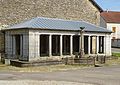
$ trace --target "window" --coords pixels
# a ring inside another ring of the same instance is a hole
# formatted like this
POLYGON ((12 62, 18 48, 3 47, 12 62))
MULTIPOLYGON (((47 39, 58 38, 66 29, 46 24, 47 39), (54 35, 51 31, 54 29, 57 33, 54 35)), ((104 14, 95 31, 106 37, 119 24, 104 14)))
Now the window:
POLYGON ((114 32, 116 32, 116 27, 112 27, 112 32, 116 33, 114 32))

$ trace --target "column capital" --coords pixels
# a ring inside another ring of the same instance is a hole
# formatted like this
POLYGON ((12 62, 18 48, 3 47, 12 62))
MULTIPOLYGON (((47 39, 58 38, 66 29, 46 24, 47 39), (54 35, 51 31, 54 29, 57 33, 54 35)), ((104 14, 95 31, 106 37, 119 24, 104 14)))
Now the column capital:
POLYGON ((90 37, 93 35, 88 35, 90 37))
POLYGON ((63 34, 60 34, 60 36, 63 36, 63 34))
POLYGON ((54 34, 49 34, 47 35, 52 36, 54 34))

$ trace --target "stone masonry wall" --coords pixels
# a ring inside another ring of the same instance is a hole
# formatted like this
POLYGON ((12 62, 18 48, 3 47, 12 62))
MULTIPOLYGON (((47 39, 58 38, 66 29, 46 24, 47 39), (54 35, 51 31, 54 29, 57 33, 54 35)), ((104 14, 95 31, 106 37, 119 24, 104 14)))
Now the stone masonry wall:
POLYGON ((94 24, 99 25, 100 19, 100 13, 96 7, 88 0, 0 0, 0 23, 3 24, 8 24, 6 25, 18 23, 24 20, 26 20, 37 16, 44 17, 57 18, 73 20, 83 20, 94 24))

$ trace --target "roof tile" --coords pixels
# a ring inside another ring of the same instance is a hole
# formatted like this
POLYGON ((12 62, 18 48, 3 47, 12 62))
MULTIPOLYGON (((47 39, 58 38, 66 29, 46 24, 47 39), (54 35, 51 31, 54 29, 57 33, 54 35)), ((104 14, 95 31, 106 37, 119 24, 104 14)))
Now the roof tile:
POLYGON ((104 18, 106 22, 109 23, 120 23, 120 12, 116 12, 110 11, 107 12, 107 11, 103 12, 102 11, 101 15, 103 18, 103 20, 104 18))

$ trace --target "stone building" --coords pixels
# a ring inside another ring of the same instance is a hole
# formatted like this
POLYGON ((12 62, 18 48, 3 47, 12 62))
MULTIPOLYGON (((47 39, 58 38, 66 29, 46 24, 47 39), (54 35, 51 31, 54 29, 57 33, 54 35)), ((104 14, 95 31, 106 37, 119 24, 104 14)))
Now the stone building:
MULTIPOLYGON (((34 17, 42 17, 57 18, 62 19, 75 20, 79 20, 86 21, 90 23, 92 23, 96 25, 99 25, 100 21, 100 12, 104 11, 102 10, 97 3, 93 0, 0 0, 0 26, 7 25, 9 25, 21 22, 22 21, 33 18, 34 17)), ((0 38, 1 43, 5 42, 4 41, 4 35, 1 35, 0 38)), ((4 51, 4 44, 1 44, 0 47, 0 51, 4 51)), ((2 34, 1 32, 0 34, 2 34)))
POLYGON ((9 25, 21 22, 21 21, 30 19, 34 17, 42 17, 57 18, 61 19, 76 20, 81 20, 86 21, 92 23, 96 25, 99 25, 100 21, 100 13, 102 10, 96 3, 94 0, 0 0, 0 22, 2 25, 7 24, 5 25, 9 25))
POLYGON ((45 59, 61 59, 61 58, 73 56, 74 58, 75 53, 79 53, 81 49, 80 46, 81 41, 80 27, 85 27, 83 37, 83 44, 84 53, 88 55, 98 55, 110 56, 111 54, 111 31, 110 31, 105 28, 99 27, 84 21, 78 21, 68 20, 58 19, 39 17, 37 17, 24 22, 14 25, 5 30, 5 52, 7 55, 7 59, 18 59, 24 61, 33 61, 45 59))
MULTIPOLYGON (((61 19, 60 21, 65 21, 65 23, 68 21, 66 20, 72 20, 68 22, 75 22, 80 21, 81 23, 84 22, 84 28, 85 27, 87 27, 84 39, 88 42, 85 43, 87 46, 83 49, 85 49, 85 53, 90 54, 98 54, 111 55, 111 48, 103 45, 107 44, 110 45, 109 41, 110 35, 110 31, 106 30, 103 29, 105 28, 96 27, 99 26, 100 26, 100 12, 102 12, 103 11, 99 5, 93 0, 1 0, 0 3, 0 24, 3 25, 10 25, 14 24, 19 23, 22 21, 30 19, 36 17, 40 17, 55 18, 61 19), (86 23, 85 22, 88 22, 94 24, 92 26, 90 23, 88 27, 87 26, 88 24, 86 23), (89 44, 89 42, 92 42, 91 45, 88 45, 89 44), (108 49, 110 51, 105 51, 108 49), (97 25, 98 26, 93 26, 95 25, 97 25), (98 32, 101 31, 102 29, 102 32, 98 32)), ((55 41, 60 43, 56 43, 58 44, 62 44, 59 41, 64 40, 64 36, 65 37, 66 43, 70 43, 64 48, 66 56, 67 51, 70 56, 73 52, 72 50, 77 49, 76 51, 78 52, 79 50, 78 46, 77 47, 72 49, 72 44, 70 44, 72 40, 72 37, 71 37, 73 34, 73 39, 77 40, 77 45, 79 44, 79 39, 78 26, 77 28, 76 26, 74 31, 73 28, 69 32, 68 27, 67 30, 62 30, 64 29, 60 28, 60 33, 55 29, 59 29, 59 26, 52 30, 55 30, 53 31, 46 30, 48 31, 46 31, 38 29, 36 30, 29 30, 21 28, 16 30, 16 28, 9 28, 5 30, 5 41, 5 53, 6 53, 13 56, 14 55, 16 55, 16 53, 20 55, 20 60, 26 60, 30 61, 36 59, 40 56, 41 56, 40 49, 42 50, 43 56, 45 51, 45 56, 50 56, 55 54, 56 56, 56 51, 59 55, 63 55, 64 53, 60 45, 58 45, 58 47, 56 48, 61 48, 53 51, 50 50, 51 46, 53 46, 49 43, 49 46, 48 46, 44 43, 46 47, 47 48, 48 47, 50 48, 49 49, 37 48, 37 46, 43 46, 38 44, 40 42, 38 38, 42 38, 43 42, 48 42, 46 43, 48 44, 52 39, 53 36, 55 40, 57 36, 58 39, 55 41), (18 46, 18 48, 17 49, 15 45, 16 42, 18 46), (35 42, 34 43, 31 39, 33 38, 35 42), (63 34, 63 38, 61 38, 61 34, 63 34), (55 35, 55 36, 50 34, 55 33, 55 35), (36 47, 34 49, 32 46, 33 45, 36 47), (43 32, 42 36, 41 33, 41 32, 43 32), (45 41, 44 40, 43 36, 44 38, 45 36, 45 41), (30 44, 33 42, 34 44, 30 44), (56 35, 56 34, 58 34, 60 35, 56 35), (23 35, 22 37, 20 36, 23 35), (47 32, 47 36, 46 34, 47 32)), ((39 27, 37 28, 41 28, 43 27, 39 27)), ((67 24, 64 25, 68 26, 67 25, 67 24)), ((47 25, 49 24, 48 22, 47 25)), ((70 28, 70 23, 69 26, 70 28)), ((4 38, 0 38, 3 39, 4 39, 4 38)), ((55 48, 57 47, 52 47, 55 48)))

